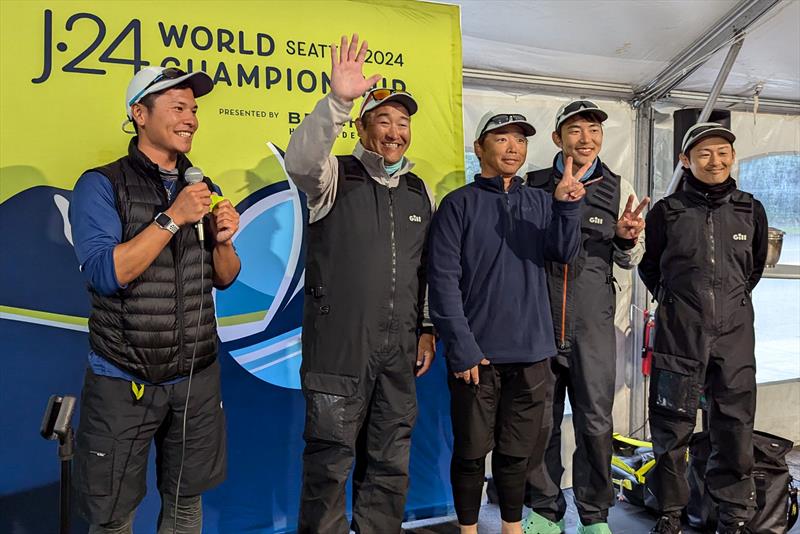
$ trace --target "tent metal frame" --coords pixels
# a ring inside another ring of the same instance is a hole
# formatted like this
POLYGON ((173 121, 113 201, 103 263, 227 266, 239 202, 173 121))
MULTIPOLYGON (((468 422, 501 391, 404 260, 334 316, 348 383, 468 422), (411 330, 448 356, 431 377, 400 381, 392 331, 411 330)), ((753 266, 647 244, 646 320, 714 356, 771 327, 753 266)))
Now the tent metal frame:
POLYGON ((737 5, 713 26, 709 28, 694 42, 674 57, 663 70, 649 82, 634 90, 635 94, 633 101, 634 107, 638 107, 647 101, 657 100, 665 95, 702 66, 709 58, 728 44, 735 42, 740 39, 742 34, 759 19, 778 4, 782 0, 744 0, 737 5))
MULTIPOLYGON (((575 79, 493 71, 470 68, 463 68, 463 77, 466 86, 493 89, 502 89, 521 94, 549 94, 563 96, 566 92, 586 97, 607 98, 620 100, 632 103, 635 96, 634 89, 631 85, 609 82, 595 82, 575 79)), ((696 91, 672 90, 657 101, 687 107, 696 107, 707 100, 709 93, 696 91)), ((793 115, 800 115, 800 101, 781 99, 760 98, 758 109, 759 113, 769 113, 793 115)), ((753 95, 728 95, 720 94, 717 99, 717 104, 729 110, 751 112, 753 108, 753 95)))

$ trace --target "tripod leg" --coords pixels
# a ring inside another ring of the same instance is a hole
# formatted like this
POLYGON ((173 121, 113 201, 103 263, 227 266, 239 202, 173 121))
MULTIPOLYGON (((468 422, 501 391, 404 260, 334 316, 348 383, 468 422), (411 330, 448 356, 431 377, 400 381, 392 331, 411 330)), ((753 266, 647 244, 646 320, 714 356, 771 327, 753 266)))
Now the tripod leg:
POLYGON ((59 534, 69 534, 70 528, 70 507, 71 485, 71 472, 73 453, 73 430, 69 427, 65 436, 59 443, 59 454, 61 471, 59 503, 60 507, 59 522, 60 520, 59 534))

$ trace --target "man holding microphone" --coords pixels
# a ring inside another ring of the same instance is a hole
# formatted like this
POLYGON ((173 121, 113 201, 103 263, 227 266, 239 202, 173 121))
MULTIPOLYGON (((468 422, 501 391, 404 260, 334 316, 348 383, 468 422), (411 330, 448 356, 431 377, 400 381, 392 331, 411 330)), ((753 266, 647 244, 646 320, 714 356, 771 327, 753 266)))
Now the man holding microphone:
POLYGON ((228 200, 218 204, 208 218, 212 189, 219 192, 208 179, 189 184, 191 174, 203 176, 186 157, 198 127, 196 99, 212 91, 214 82, 203 72, 187 73, 174 68, 146 67, 136 74, 128 86, 126 100, 127 123, 132 123, 136 136, 131 140, 126 157, 84 173, 75 185, 70 211, 74 247, 90 293, 92 309, 89 325, 90 354, 81 400, 81 412, 77 437, 74 480, 80 512, 90 522, 90 534, 130 533, 135 512, 145 492, 149 445, 155 440, 159 490, 162 500, 158 532, 200 533, 202 526, 201 494, 224 480, 226 470, 225 433, 217 357, 218 343, 212 288, 225 289, 235 280, 241 265, 231 241, 239 225, 239 215, 228 200))

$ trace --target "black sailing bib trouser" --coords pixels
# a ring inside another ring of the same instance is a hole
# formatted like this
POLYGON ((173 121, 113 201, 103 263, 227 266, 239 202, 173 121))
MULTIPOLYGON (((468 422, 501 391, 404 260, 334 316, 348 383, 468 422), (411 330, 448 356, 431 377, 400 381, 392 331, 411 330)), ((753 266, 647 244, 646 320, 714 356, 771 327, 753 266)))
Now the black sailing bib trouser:
POLYGON ((701 194, 688 186, 666 199, 666 245, 660 259, 661 281, 659 290, 652 378, 650 383, 649 420, 657 464, 647 484, 662 512, 679 511, 687 504, 689 495, 686 477, 686 449, 695 426, 697 407, 704 387, 709 409, 710 436, 712 451, 708 462, 705 480, 708 491, 720 507, 720 523, 727 525, 749 520, 754 507, 753 456, 752 434, 756 402, 754 317, 748 279, 753 270, 754 202, 750 194, 736 190, 716 204, 708 203, 701 194))
MULTIPOLYGON (((588 187, 581 208, 581 248, 578 256, 568 265, 553 263, 547 265, 549 293, 558 353, 553 360, 552 412, 549 442, 546 448, 544 465, 530 466, 526 489, 526 504, 538 513, 556 522, 566 514, 567 504, 560 486, 564 468, 561 456, 561 427, 567 393, 571 404, 576 447, 573 457, 573 489, 582 524, 587 525, 606 521, 607 511, 615 502, 610 469, 612 450, 612 413, 616 372, 616 340, 614 326, 616 302, 613 274, 614 239, 620 199, 619 178, 598 160, 598 168, 594 175, 603 176, 600 181, 588 187)), ((529 185, 552 191, 562 175, 553 167, 528 174, 529 185)))
POLYGON ((398 188, 390 188, 375 182, 354 156, 340 157, 336 200, 329 214, 308 226, 303 327, 302 389, 306 400, 302 490, 298 532, 318 534, 346 534, 350 527, 345 516, 345 484, 354 461, 352 529, 363 534, 399 534, 406 498, 411 433, 416 416, 415 364, 424 290, 424 251, 432 207, 422 180, 410 173, 400 176, 398 188))

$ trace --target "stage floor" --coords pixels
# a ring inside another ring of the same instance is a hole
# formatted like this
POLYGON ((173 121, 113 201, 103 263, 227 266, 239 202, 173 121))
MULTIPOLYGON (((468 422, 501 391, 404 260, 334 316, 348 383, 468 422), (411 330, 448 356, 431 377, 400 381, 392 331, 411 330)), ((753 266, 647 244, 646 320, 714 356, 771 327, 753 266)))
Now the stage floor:
MULTIPOLYGON (((643 509, 624 502, 620 502, 611 509, 609 516, 609 526, 615 534, 647 534, 655 522, 655 518, 643 509)), ((411 522, 404 524, 406 534, 458 534, 457 520, 454 516, 411 522)), ((501 521, 498 506, 493 504, 486 504, 482 507, 479 522, 479 534, 499 534, 501 521)), ((576 532, 578 517, 572 497, 572 490, 568 488, 566 492, 569 505, 566 520, 566 533, 571 534, 576 532)), ((793 450, 787 457, 791 474, 795 481, 800 481, 800 447, 793 450)), ((683 534, 699 534, 699 531, 684 526, 683 534)), ((792 534, 800 534, 800 521, 788 532, 792 534)))

